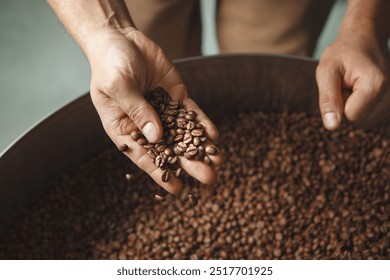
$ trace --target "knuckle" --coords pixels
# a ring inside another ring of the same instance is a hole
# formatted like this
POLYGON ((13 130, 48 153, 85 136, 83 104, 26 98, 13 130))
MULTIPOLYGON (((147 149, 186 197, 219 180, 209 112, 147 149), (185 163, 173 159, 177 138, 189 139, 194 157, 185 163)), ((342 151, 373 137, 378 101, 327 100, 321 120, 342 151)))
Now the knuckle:
POLYGON ((132 105, 129 110, 128 114, 131 120, 132 120, 136 123, 137 123, 141 122, 145 114, 147 108, 146 103, 146 101, 142 101, 140 102, 132 105))

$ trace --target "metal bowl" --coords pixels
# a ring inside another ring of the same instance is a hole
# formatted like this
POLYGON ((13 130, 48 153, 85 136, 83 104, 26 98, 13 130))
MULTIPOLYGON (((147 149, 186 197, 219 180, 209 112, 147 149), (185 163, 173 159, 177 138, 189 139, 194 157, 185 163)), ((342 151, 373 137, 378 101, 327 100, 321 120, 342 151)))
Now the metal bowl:
MULTIPOLYGON (((195 99, 204 111, 211 115, 215 112, 227 112, 234 113, 239 111, 260 110, 267 112, 296 111, 306 112, 310 114, 318 114, 318 95, 315 79, 315 69, 317 65, 316 60, 285 56, 254 54, 246 55, 229 55, 192 58, 176 61, 176 65, 182 75, 191 97, 195 99)), ((113 144, 105 133, 88 94, 85 95, 65 106, 24 134, 15 144, 1 154, 0 161, 0 235, 18 219, 24 209, 40 196, 48 180, 65 172, 113 144)))

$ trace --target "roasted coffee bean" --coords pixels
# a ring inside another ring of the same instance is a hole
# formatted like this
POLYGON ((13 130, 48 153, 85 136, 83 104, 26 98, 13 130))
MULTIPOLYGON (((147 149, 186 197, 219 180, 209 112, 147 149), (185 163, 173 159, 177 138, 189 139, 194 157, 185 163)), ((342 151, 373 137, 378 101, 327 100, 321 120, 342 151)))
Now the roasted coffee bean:
POLYGON ((174 142, 178 142, 183 140, 184 136, 183 134, 177 134, 174 139, 174 142))
POLYGON ((192 135, 196 137, 198 137, 203 136, 204 130, 199 128, 195 129, 194 128, 191 132, 191 136, 192 135))
POLYGON ((154 162, 156 166, 161 168, 162 167, 165 165, 165 161, 163 157, 160 155, 158 155, 154 160, 154 162))
POLYGON ((186 145, 187 144, 191 143, 193 138, 191 134, 190 133, 186 133, 185 135, 184 133, 183 141, 186 145))
POLYGON ((164 152, 167 147, 165 144, 156 144, 155 147, 158 152, 164 152))
POLYGON ((198 203, 198 199, 195 195, 191 194, 189 194, 188 197, 189 200, 193 206, 196 206, 198 203))
MULTIPOLYGON (((298 113, 271 113, 251 112, 211 116, 222 135, 217 149, 227 155, 227 160, 218 168, 216 184, 207 187, 185 174, 179 175, 184 190, 176 196, 159 193, 162 189, 147 174, 140 170, 113 146, 86 160, 55 178, 48 176, 44 191, 0 239, 0 259, 232 259, 362 259, 389 260, 390 180, 390 140, 384 129, 362 130, 345 123, 336 131, 330 132, 324 129, 321 118, 298 113), (194 208, 188 198, 189 193, 199 197, 199 205, 194 208), (166 198, 166 202, 158 203, 153 199, 156 193, 166 198), (128 183, 124 178, 126 173, 134 175, 128 183)), ((178 176, 180 166, 166 163, 172 176, 178 176)))
POLYGON ((180 102, 175 100, 171 100, 168 105, 170 109, 178 109, 180 105, 180 102))
POLYGON ((150 148, 147 153, 148 153, 149 156, 153 159, 155 159, 159 154, 159 152, 154 148, 150 148))
POLYGON ((118 148, 121 152, 125 152, 128 151, 128 146, 125 144, 121 144, 118 148))
POLYGON ((164 153, 168 156, 174 155, 173 154, 173 150, 172 149, 168 147, 169 148, 165 148, 164 153))
POLYGON ((217 150, 215 146, 206 146, 205 151, 206 153, 210 155, 214 155, 217 154, 218 151, 217 150))
POLYGON ((193 146, 190 146, 186 149, 186 153, 190 155, 191 157, 196 155, 198 152, 198 151, 197 147, 193 146))
POLYGON ((132 131, 130 134, 130 135, 132 139, 132 140, 136 141, 142 137, 142 135, 140 131, 132 131))
POLYGON ((167 159, 168 163, 171 164, 175 164, 177 162, 178 158, 177 156, 169 156, 167 159))
POLYGON ((184 135, 185 133, 185 132, 182 128, 178 128, 177 130, 176 128, 176 133, 179 135, 184 135))
POLYGON ((206 142, 207 138, 208 137, 199 137, 202 142, 206 142))
POLYGON ((169 180, 170 174, 169 170, 165 170, 162 172, 161 179, 163 182, 168 182, 169 180))
POLYGON ((125 174, 125 178, 128 182, 129 181, 133 178, 133 175, 129 173, 125 174))
POLYGON ((177 126, 180 128, 185 129, 187 124, 187 122, 185 118, 177 118, 176 121, 177 126))
POLYGON ((138 144, 142 146, 149 144, 148 140, 147 139, 142 137, 143 138, 139 138, 137 141, 138 144))
POLYGON ((161 202, 165 201, 167 199, 165 197, 159 194, 155 194, 154 198, 155 198, 156 201, 161 202))
POLYGON ((182 142, 178 142, 180 143, 177 143, 177 147, 183 149, 184 152, 187 148, 188 147, 186 143, 182 142))
POLYGON ((192 121, 188 121, 186 128, 186 129, 190 130, 194 129, 196 124, 194 124, 196 123, 192 121))
POLYGON ((193 142, 194 145, 196 146, 200 146, 202 142, 201 141, 199 137, 194 137, 193 142))
POLYGON ((193 110, 189 111, 188 111, 185 117, 186 119, 190 121, 194 121, 196 117, 196 115, 195 111, 191 111, 193 110))

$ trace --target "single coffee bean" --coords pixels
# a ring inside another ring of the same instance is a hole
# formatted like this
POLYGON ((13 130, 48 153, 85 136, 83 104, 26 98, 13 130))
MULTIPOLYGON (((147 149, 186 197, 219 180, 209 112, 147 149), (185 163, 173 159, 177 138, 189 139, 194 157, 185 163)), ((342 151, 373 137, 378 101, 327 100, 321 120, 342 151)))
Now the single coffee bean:
POLYGON ((175 164, 177 162, 178 158, 177 156, 169 156, 167 159, 168 163, 171 164, 175 164))
POLYGON ((141 138, 142 135, 140 131, 134 130, 136 131, 132 131, 130 134, 130 135, 132 139, 132 140, 136 141, 141 138))
POLYGON ((155 198, 156 201, 161 202, 165 201, 167 199, 165 197, 159 194, 155 194, 154 198, 155 198))
POLYGON ((189 146, 186 150, 186 153, 190 155, 190 157, 195 156, 198 152, 198 151, 197 147, 193 146, 189 146))
POLYGON ((128 151, 128 146, 125 144, 121 144, 118 148, 121 152, 125 152, 128 151))
POLYGON ((174 142, 178 142, 183 140, 184 136, 183 134, 177 134, 174 139, 174 142))
POLYGON ((159 154, 159 152, 154 148, 150 148, 147 153, 152 159, 155 159, 159 154))
POLYGON ((170 175, 170 174, 169 170, 165 170, 162 172, 161 179, 163 182, 168 182, 170 175))
POLYGON ((203 136, 204 130, 199 128, 198 129, 194 129, 191 131, 191 135, 197 137, 203 136))
POLYGON ((186 145, 187 144, 191 143, 193 138, 191 134, 190 133, 186 133, 185 135, 184 133, 183 141, 186 145))
POLYGON ((194 145, 196 146, 200 146, 202 142, 199 137, 194 137, 193 142, 194 145))
POLYGON ((205 150, 207 154, 212 155, 213 155, 217 154, 217 150, 215 146, 206 146, 205 150))
POLYGON ((184 129, 180 128, 176 129, 176 134, 180 134, 184 135, 185 133, 184 129))
POLYGON ((191 194, 189 194, 188 197, 189 200, 193 206, 196 206, 198 203, 198 199, 195 195, 191 194))
POLYGON ((175 100, 171 100, 168 105, 170 109, 178 109, 180 105, 180 102, 175 100))
POLYGON ((166 148, 167 148, 165 144, 156 144, 155 147, 158 152, 164 152, 166 148))
POLYGON ((143 138, 139 138, 137 141, 138 144, 143 146, 144 145, 148 144, 148 143, 147 139, 142 137, 143 138))
POLYGON ((202 142, 206 142, 207 138, 208 137, 200 137, 200 139, 202 142))
POLYGON ((171 148, 167 147, 166 149, 165 147, 164 153, 168 156, 174 155, 173 154, 173 150, 171 148))
POLYGON ((177 134, 176 130, 174 129, 169 129, 168 134, 171 136, 175 137, 177 134))
POLYGON ((180 128, 185 129, 187 124, 187 122, 185 118, 177 118, 176 121, 177 126, 180 128))
POLYGON ((154 162, 156 166, 161 168, 162 167, 165 165, 165 161, 161 155, 158 155, 154 160, 154 162))
POLYGON ((125 173, 125 178, 128 182, 129 181, 133 178, 133 174, 128 173, 126 175, 125 173))
POLYGON ((192 121, 188 121, 186 128, 186 129, 190 130, 194 129, 196 124, 194 124, 196 123, 192 121))
POLYGON ((163 113, 165 111, 166 107, 164 103, 159 103, 158 107, 158 111, 161 113, 163 113))

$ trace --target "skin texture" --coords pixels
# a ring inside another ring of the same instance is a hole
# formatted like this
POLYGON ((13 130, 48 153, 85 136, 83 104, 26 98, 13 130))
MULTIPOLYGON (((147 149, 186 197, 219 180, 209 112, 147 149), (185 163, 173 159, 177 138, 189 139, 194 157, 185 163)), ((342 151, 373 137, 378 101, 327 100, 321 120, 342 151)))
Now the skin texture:
POLYGON ((390 67, 390 59, 387 41, 389 37, 390 23, 388 19, 390 12, 390 2, 377 0, 369 1, 349 1, 345 17, 342 23, 338 37, 325 51, 320 60, 316 75, 319 92, 319 104, 324 124, 327 129, 333 130, 338 128, 343 118, 360 127, 367 128, 379 122, 389 118, 390 98, 390 85, 389 81, 390 67))
MULTIPOLYGON (((63 0, 47 0, 67 29, 84 51, 90 63, 92 75, 91 84, 91 95, 106 132, 117 146, 127 144, 130 149, 125 153, 129 158, 145 171, 159 184, 174 195, 181 191, 180 181, 175 178, 164 184, 160 178, 162 171, 156 168, 144 149, 129 139, 130 132, 139 128, 151 143, 161 139, 163 129, 156 113, 143 97, 144 93, 159 86, 164 87, 174 99, 182 100, 187 110, 195 110, 211 141, 215 142, 218 138, 218 131, 209 119, 188 96, 186 88, 174 66, 159 46, 136 29, 123 0, 85 0, 81 1, 63 0)), ((326 50, 320 60, 316 76, 320 95, 319 104, 325 127, 331 131, 338 128, 343 118, 359 126, 368 127, 389 117, 390 98, 389 73, 389 52, 386 44, 390 33, 389 21, 390 1, 384 0, 349 0, 338 38, 326 50)), ((203 163, 187 160, 182 157, 178 161, 188 173, 205 184, 212 184, 216 179, 215 169, 203 163)), ((223 158, 219 155, 212 158, 214 168, 221 164, 223 158)))
MULTIPOLYGON (((154 143, 161 139, 163 132, 160 120, 151 105, 144 99, 143 94, 160 86, 164 88, 170 94, 173 99, 183 101, 184 108, 196 111, 198 121, 204 126, 208 137, 212 141, 218 141, 218 132, 215 126, 193 100, 188 97, 187 91, 179 74, 171 61, 167 58, 162 49, 134 27, 128 13, 123 13, 123 9, 127 11, 124 5, 118 5, 118 1, 100 1, 98 6, 96 1, 54 1, 48 1, 86 54, 91 68, 92 76, 90 88, 92 100, 101 119, 104 128, 108 135, 118 147, 126 143, 129 148, 125 153, 131 160, 147 173, 161 186, 173 194, 178 194, 182 188, 180 180, 173 178, 164 184, 161 179, 162 170, 157 168, 150 157, 146 154, 147 150, 140 146, 130 138, 130 133, 135 130, 141 130, 149 141, 154 143)), ((212 184, 216 179, 215 167, 221 164, 222 156, 218 155, 211 158, 214 165, 210 166, 205 163, 179 157, 179 162, 187 173, 205 184, 212 184)))

